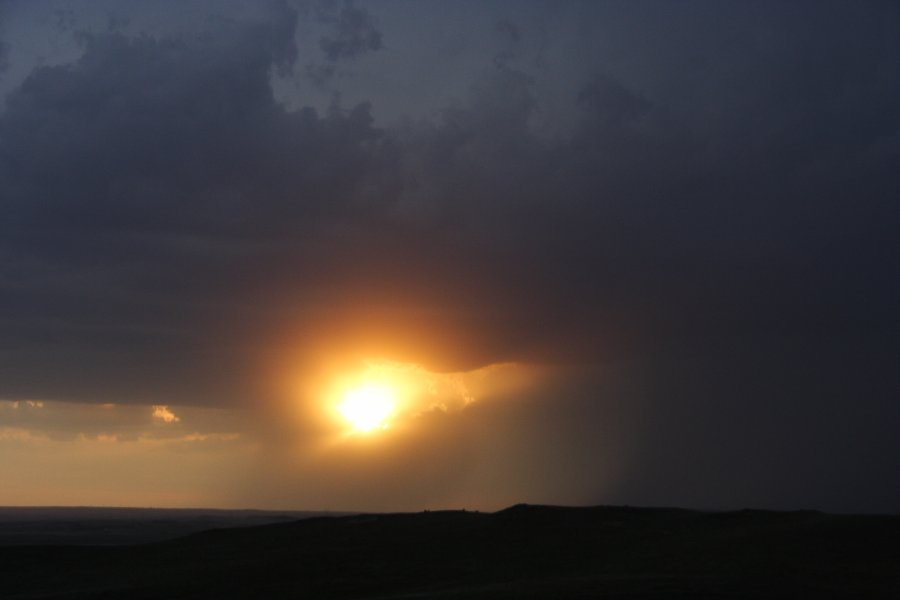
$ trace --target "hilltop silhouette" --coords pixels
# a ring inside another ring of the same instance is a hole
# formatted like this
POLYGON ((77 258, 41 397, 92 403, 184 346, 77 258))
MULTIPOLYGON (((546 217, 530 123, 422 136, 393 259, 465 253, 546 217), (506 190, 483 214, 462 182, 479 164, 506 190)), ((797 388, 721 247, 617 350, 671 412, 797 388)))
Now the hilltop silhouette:
POLYGON ((519 505, 494 513, 460 511, 320 517, 251 527, 210 530, 163 542, 122 546, 9 546, 0 548, 0 597, 5 599, 172 598, 583 598, 614 597, 631 598, 900 597, 900 517, 833 515, 810 511, 788 512, 756 511, 718 512, 620 507, 576 508, 519 505))

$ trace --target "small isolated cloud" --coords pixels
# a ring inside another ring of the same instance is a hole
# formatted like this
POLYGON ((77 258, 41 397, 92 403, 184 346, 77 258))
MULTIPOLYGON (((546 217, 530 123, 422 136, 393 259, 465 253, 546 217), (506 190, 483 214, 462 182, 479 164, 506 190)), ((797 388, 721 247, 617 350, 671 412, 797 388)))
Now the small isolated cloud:
POLYGON ((153 418, 161 420, 166 423, 172 423, 179 422, 180 418, 173 413, 166 405, 153 405, 153 418))

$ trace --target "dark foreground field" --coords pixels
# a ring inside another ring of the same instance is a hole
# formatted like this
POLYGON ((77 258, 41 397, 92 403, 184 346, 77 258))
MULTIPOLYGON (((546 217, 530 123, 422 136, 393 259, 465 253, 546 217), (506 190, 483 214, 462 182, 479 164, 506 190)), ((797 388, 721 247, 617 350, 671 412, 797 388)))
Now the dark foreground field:
POLYGON ((409 598, 654 598, 867 597, 900 598, 900 517, 828 515, 814 512, 745 511, 722 513, 612 507, 574 508, 519 506, 496 513, 449 512, 316 518, 252 527, 212 530, 169 541, 130 546, 0 546, 0 598, 409 598))

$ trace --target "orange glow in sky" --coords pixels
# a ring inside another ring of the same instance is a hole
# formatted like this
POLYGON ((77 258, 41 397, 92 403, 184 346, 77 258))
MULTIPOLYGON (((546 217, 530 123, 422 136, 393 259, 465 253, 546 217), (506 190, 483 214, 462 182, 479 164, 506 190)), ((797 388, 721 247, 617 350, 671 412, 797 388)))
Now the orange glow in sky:
MULTIPOLYGON (((351 360, 323 363, 325 367, 317 371, 302 370, 287 374, 285 381, 285 408, 294 416, 290 419, 302 427, 310 426, 325 438, 338 442, 349 442, 348 435, 353 438, 371 438, 372 434, 392 432, 392 437, 412 428, 418 428, 424 415, 458 413, 474 402, 489 397, 502 397, 529 386, 536 374, 536 369, 509 363, 492 365, 469 371, 447 372, 432 371, 416 363, 376 359, 355 361, 351 360)), ((312 438, 308 430, 297 438, 309 442, 312 438)))

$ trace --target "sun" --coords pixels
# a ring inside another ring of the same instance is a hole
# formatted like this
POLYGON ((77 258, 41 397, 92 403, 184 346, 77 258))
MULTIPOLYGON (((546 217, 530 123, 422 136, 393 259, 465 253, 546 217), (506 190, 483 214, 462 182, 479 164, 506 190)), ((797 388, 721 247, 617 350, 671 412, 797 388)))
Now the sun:
POLYGON ((388 419, 395 410, 395 399, 392 390, 384 386, 367 383, 346 391, 342 401, 337 407, 338 412, 345 418, 356 431, 365 433, 380 428, 388 428, 388 419))

